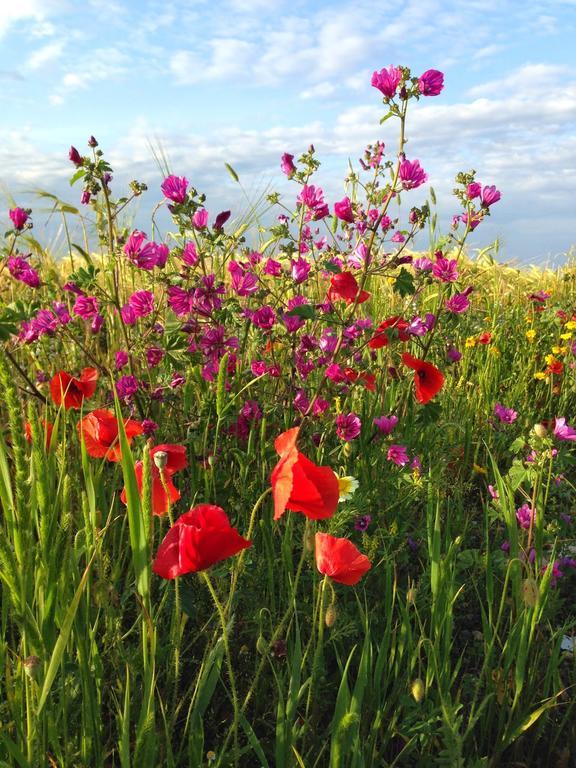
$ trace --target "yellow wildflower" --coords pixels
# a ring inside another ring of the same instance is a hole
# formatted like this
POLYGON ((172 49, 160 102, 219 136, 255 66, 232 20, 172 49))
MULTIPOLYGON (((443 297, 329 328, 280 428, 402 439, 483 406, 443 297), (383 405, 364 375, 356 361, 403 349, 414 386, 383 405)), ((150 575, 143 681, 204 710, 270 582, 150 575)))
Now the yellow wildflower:
POLYGON ((573 334, 569 332, 567 333, 560 334, 560 339, 565 340, 569 340, 571 339, 573 334))
POLYGON ((358 487, 359 483, 357 479, 351 476, 347 476, 343 477, 338 477, 339 491, 339 502, 344 501, 350 499, 358 487))
POLYGON ((552 346, 552 351, 554 355, 562 355, 566 354, 567 350, 567 346, 552 346))
POLYGON ((533 342, 536 336, 536 332, 534 329, 530 329, 525 333, 526 337, 529 342, 533 342))
POLYGON ((565 324, 565 328, 569 331, 571 331, 576 330, 576 321, 572 320, 570 320, 565 324))
POLYGON ((476 346, 477 341, 475 337, 473 336, 468 336, 465 342, 465 348, 472 348, 476 346))
POLYGON ((537 372, 534 374, 534 378, 537 380, 544 380, 546 377, 546 373, 544 372, 537 372))

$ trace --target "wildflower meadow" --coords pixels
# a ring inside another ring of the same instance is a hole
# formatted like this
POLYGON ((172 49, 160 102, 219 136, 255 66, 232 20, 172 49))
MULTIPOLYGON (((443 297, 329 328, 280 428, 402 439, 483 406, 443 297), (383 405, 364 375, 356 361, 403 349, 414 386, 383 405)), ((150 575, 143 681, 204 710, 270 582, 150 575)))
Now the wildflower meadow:
MULTIPOLYGON (((481 172, 463 169, 454 181, 453 219, 442 229, 425 158, 410 154, 410 118, 423 100, 434 99, 444 88, 444 74, 391 65, 372 74, 372 95, 398 136, 395 147, 375 140, 349 169, 342 198, 329 200, 323 190, 321 159, 312 145, 277 157, 292 192, 267 194, 264 211, 216 211, 183 168, 167 168, 160 189, 136 180, 118 190, 105 150, 95 138, 74 137, 67 163, 77 206, 44 192, 66 235, 65 253, 52 253, 35 238, 35 211, 14 203, 7 213, 0 271, 0 416, 0 765, 23 768, 202 767, 326 768, 575 766, 576 588, 576 270, 569 262, 559 270, 519 269, 498 262, 494 246, 475 252, 466 245, 507 194, 481 172), (168 232, 152 217, 146 233, 131 225, 132 205, 146 194, 171 214, 168 232)), ((221 171, 240 184, 235 168, 227 164, 221 171)))

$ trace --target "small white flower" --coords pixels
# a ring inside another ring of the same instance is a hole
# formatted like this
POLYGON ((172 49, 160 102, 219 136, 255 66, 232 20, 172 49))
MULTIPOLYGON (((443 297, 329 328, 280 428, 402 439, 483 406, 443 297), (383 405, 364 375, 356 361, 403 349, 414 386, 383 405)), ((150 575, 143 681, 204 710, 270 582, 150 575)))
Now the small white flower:
POLYGON ((338 477, 339 489, 339 502, 349 500, 357 489, 359 485, 359 483, 357 479, 351 476, 344 477, 338 477))

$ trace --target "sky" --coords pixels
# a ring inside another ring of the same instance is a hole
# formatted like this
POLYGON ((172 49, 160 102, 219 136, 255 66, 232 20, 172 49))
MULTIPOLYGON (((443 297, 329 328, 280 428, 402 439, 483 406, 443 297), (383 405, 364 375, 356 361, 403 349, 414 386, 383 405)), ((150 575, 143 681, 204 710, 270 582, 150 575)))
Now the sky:
POLYGON ((37 210, 35 236, 42 241, 42 202, 29 194, 40 187, 78 205, 81 189, 67 184, 73 170, 67 158, 70 144, 87 153, 86 139, 94 134, 115 170, 112 188, 119 197, 133 177, 150 186, 138 207, 134 223, 147 232, 153 207, 160 199, 161 170, 155 157, 160 151, 167 157, 171 172, 188 177, 192 185, 207 195, 206 207, 212 214, 230 208, 237 218, 261 195, 277 189, 291 206, 298 191, 280 174, 280 156, 286 151, 298 157, 312 142, 322 165, 315 180, 331 203, 342 198, 349 161, 356 164, 366 144, 382 139, 394 158, 397 129, 389 122, 378 125, 384 110, 379 92, 370 86, 371 73, 391 64, 409 66, 415 76, 430 68, 445 72, 445 89, 439 97, 422 99, 409 110, 406 153, 409 159, 419 159, 435 189, 441 223, 447 225, 458 207, 451 193, 457 171, 475 168, 480 181, 500 188, 503 198, 470 240, 473 250, 499 239, 498 259, 517 263, 560 264, 576 240, 576 0, 466 0, 355 1, 243 0, 0 0, 0 195, 37 210), (242 191, 227 172, 223 163, 229 162, 241 177, 242 191))

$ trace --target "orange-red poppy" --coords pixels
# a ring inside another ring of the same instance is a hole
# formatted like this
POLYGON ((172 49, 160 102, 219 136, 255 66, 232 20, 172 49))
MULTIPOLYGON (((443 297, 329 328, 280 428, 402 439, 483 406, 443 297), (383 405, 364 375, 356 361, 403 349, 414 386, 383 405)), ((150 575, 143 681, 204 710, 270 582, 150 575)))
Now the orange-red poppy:
MULTIPOLYGON (((118 423, 115 415, 112 411, 104 409, 96 409, 81 420, 78 425, 78 432, 85 445, 87 453, 94 458, 104 458, 113 462, 118 462, 122 459, 118 436, 118 423)), ((135 436, 142 434, 143 428, 141 423, 127 418, 124 422, 124 426, 129 446, 135 436)))
POLYGON ((402 354, 402 362, 415 371, 415 393, 417 401, 423 404, 428 403, 441 389, 444 383, 445 379, 443 375, 434 365, 418 359, 407 353, 402 354))
POLYGON ((329 534, 318 532, 315 537, 315 557, 317 569, 320 573, 329 577, 335 581, 347 585, 356 585, 362 577, 371 567, 371 561, 358 550, 356 546, 348 539, 335 537, 329 534))
POLYGON ((52 399, 57 406, 63 405, 65 409, 80 409, 85 398, 90 398, 95 393, 98 379, 98 371, 94 368, 84 368, 79 378, 74 377, 70 374, 61 370, 54 375, 50 382, 50 390, 52 399))

